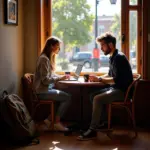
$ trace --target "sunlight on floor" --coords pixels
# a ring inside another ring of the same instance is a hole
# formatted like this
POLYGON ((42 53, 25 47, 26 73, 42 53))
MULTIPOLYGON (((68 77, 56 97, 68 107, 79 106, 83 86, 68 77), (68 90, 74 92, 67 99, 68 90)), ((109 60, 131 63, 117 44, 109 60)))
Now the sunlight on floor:
POLYGON ((57 141, 53 141, 52 144, 56 145, 57 144, 61 142, 57 141))
POLYGON ((49 148, 49 150, 64 150, 59 148, 55 146, 54 146, 54 147, 49 148))
POLYGON ((55 146, 56 144, 61 143, 58 141, 53 141, 52 143, 54 146, 55 147, 50 147, 49 150, 64 150, 62 149, 61 149, 55 146))

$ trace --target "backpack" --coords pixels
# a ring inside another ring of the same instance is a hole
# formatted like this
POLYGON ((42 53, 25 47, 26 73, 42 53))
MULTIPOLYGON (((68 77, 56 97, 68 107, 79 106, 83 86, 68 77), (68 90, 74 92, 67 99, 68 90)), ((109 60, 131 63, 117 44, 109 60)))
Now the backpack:
POLYGON ((0 110, 1 116, 6 124, 7 124, 7 129, 5 129, 8 137, 11 143, 18 144, 33 144, 39 144, 39 139, 36 138, 39 136, 37 131, 35 123, 31 117, 23 101, 18 95, 14 94, 8 94, 7 91, 3 91, 2 95, 1 96, 0 110), (8 132, 9 130, 9 134, 8 132))

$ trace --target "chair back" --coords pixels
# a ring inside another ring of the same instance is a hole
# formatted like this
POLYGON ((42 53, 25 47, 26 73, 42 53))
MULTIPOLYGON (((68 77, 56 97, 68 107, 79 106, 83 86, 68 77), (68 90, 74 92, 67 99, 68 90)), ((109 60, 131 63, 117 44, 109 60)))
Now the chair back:
POLYGON ((133 81, 128 88, 126 93, 124 103, 126 103, 132 100, 133 103, 133 99, 132 98, 134 94, 135 90, 136 89, 134 89, 136 85, 141 78, 141 75, 139 74, 134 74, 133 77, 133 81), (133 93, 131 97, 130 94, 132 91, 133 89, 133 93))
POLYGON ((23 78, 24 78, 25 82, 26 82, 27 88, 32 88, 33 84, 33 81, 34 75, 29 73, 26 73, 23 78))
POLYGON ((38 102, 38 97, 37 99, 36 93, 33 87, 33 83, 34 75, 30 73, 26 73, 22 78, 23 91, 24 101, 24 102, 30 113, 31 115, 35 104, 38 102))

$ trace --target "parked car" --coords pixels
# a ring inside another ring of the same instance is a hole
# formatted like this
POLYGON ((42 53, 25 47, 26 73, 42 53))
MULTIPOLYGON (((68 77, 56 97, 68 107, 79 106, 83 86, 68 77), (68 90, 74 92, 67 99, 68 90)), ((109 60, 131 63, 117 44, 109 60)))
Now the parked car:
POLYGON ((74 65, 82 64, 86 67, 84 68, 91 68, 92 64, 92 52, 85 51, 83 52, 78 52, 74 55, 73 56, 70 60, 70 64, 71 63, 74 65))
MULTIPOLYGON (((70 63, 72 63, 74 65, 82 64, 86 67, 84 68, 90 68, 92 67, 93 57, 92 52, 85 51, 83 52, 78 52, 70 59, 70 63)), ((103 67, 105 67, 109 65, 109 57, 104 55, 100 55, 100 58, 98 64, 99 62, 98 66, 101 67, 105 66, 103 67)))

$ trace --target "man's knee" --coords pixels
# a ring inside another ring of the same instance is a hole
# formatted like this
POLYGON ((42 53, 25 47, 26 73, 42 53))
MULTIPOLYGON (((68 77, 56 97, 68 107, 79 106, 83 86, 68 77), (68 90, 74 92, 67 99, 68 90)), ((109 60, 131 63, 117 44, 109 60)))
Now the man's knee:
POLYGON ((95 96, 93 100, 93 103, 96 105, 100 104, 104 104, 107 98, 107 96, 103 94, 99 94, 95 96))

